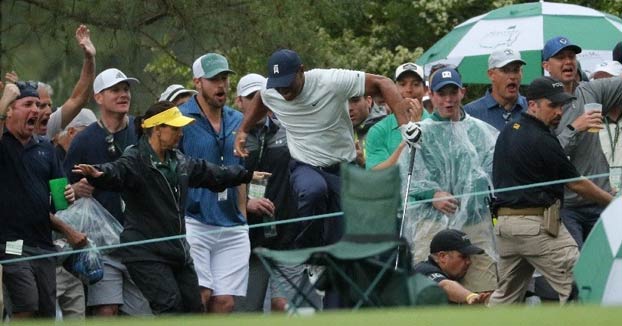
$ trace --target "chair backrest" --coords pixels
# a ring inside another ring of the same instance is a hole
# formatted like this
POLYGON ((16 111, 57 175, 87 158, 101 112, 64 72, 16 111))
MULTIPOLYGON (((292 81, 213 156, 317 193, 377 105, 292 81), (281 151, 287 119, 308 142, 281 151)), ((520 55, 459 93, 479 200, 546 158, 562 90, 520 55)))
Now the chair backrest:
POLYGON ((400 203, 400 195, 401 183, 398 166, 394 166, 381 170, 365 170, 351 164, 341 164, 341 205, 345 220, 345 238, 362 238, 367 237, 371 238, 398 239, 397 215, 400 203))

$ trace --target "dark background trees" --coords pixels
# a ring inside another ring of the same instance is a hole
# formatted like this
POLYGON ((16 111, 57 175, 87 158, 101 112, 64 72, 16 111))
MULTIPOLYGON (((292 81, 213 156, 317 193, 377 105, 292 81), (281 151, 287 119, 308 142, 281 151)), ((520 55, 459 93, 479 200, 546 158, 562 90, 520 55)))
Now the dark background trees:
MULTIPOLYGON (((109 67, 117 67, 129 75, 140 79, 141 85, 133 89, 133 112, 143 112, 171 82, 191 85, 190 66, 195 58, 207 52, 218 52, 227 56, 233 69, 239 73, 231 77, 231 95, 239 78, 250 71, 265 74, 267 57, 277 48, 288 47, 298 51, 307 67, 336 67, 356 69, 391 76, 396 66, 403 62, 416 60, 423 51, 459 23, 469 18, 508 4, 530 1, 492 0, 444 0, 430 1, 382 0, 370 1, 348 0, 222 0, 218 1, 156 0, 145 1, 133 0, 82 1, 74 0, 2 0, 1 4, 0 47, 0 73, 15 70, 24 79, 38 79, 49 83, 57 90, 53 98, 57 104, 67 97, 79 75, 83 55, 74 41, 74 31, 81 22, 88 25, 97 50, 97 72, 109 67)), ((622 10, 622 1, 568 1, 618 15, 622 10)))

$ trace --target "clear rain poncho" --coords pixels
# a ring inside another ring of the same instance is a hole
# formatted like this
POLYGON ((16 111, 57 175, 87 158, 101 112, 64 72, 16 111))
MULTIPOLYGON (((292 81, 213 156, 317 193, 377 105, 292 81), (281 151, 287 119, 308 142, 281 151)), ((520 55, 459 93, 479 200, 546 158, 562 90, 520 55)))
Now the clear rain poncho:
MULTIPOLYGON (((427 119, 421 122, 422 136, 420 147, 416 151, 412 178, 404 224, 404 236, 409 242, 413 250, 416 261, 425 259, 429 251, 429 240, 440 230, 448 228, 461 230, 469 235, 473 244, 483 248, 495 261, 497 256, 494 243, 491 214, 489 210, 487 194, 473 195, 477 192, 485 192, 492 188, 492 164, 495 144, 498 132, 495 128, 482 121, 466 115, 463 120, 455 122, 427 119), (430 200, 436 191, 444 191, 452 194, 459 202, 457 211, 451 217, 434 208, 430 200), (423 200, 428 202, 416 203, 423 200)), ((401 194, 405 192, 410 152, 406 148, 398 159, 403 182, 401 194)))

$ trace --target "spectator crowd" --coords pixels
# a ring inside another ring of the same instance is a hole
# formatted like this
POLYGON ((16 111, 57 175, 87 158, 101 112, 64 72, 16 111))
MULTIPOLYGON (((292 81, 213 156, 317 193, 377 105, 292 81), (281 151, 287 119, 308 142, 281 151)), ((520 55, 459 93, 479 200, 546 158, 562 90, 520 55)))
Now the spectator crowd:
MULTIPOLYGON (((460 72, 453 65, 434 65, 429 71, 410 61, 397 66, 393 78, 347 69, 306 69, 299 54, 287 48, 274 51, 266 62, 267 71, 245 72, 236 86, 235 103, 228 103, 229 76, 237 73, 223 54, 207 53, 194 60, 191 79, 168 86, 149 108, 131 110, 132 92, 141 83, 115 67, 95 68, 96 49, 87 26, 79 25, 74 36, 83 54, 82 70, 70 96, 56 108, 52 104, 53 88, 44 82, 22 81, 19 72, 6 72, 0 104, 0 261, 29 256, 34 259, 0 264, 0 310, 4 319, 37 317, 78 318, 97 316, 287 311, 297 287, 310 288, 321 269, 312 265, 278 265, 287 278, 267 272, 251 249, 258 247, 283 250, 330 245, 344 236, 344 219, 335 217, 253 228, 255 224, 340 212, 340 165, 346 163, 373 171, 398 165, 403 176, 404 239, 409 243, 412 269, 436 282, 451 303, 493 305, 549 300, 563 303, 578 298, 571 271, 587 236, 622 184, 622 150, 620 118, 622 102, 622 57, 600 63, 586 81, 576 59, 582 48, 563 35, 549 39, 542 50, 542 67, 548 77, 537 78, 520 94, 524 62, 519 51, 509 48, 492 51, 487 64, 490 86, 480 99, 463 104, 466 92, 460 72), (77 250, 89 245, 94 235, 55 216, 61 210, 50 203, 50 179, 67 179, 61 195, 71 206, 77 200, 96 200, 122 227, 119 243, 142 242, 100 252, 101 280, 85 283, 58 258, 35 258, 66 245, 77 250), (496 189, 567 179, 572 181, 497 193, 496 189), (97 107, 84 108, 92 97, 97 107), (610 177, 581 178, 602 173, 610 177)), ((311 291, 311 300, 327 309, 341 307, 336 293, 311 291)))

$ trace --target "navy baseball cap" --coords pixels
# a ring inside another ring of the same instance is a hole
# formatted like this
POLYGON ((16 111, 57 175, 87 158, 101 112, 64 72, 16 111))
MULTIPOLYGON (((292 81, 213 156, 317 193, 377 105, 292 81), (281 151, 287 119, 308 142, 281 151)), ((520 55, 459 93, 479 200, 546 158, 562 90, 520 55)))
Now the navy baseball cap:
POLYGON ((38 91, 38 82, 34 81, 17 81, 16 84, 20 92, 19 96, 15 100, 21 99, 27 97, 35 97, 39 98, 38 91))
POLYGON ((436 253, 442 251, 454 251, 454 250, 466 255, 483 254, 484 250, 472 244, 468 236, 464 232, 453 229, 446 229, 437 233, 430 242, 430 253, 436 253))
POLYGON ((272 54, 268 61, 268 75, 266 88, 270 88, 289 87, 292 83, 302 63, 300 58, 295 51, 287 49, 281 49, 272 54))
POLYGON ((431 89, 435 92, 439 91, 442 88, 448 85, 455 85, 460 88, 462 87, 462 83, 460 75, 456 69, 450 67, 446 67, 438 70, 433 73, 432 78, 430 85, 431 89))
POLYGON ((578 46, 574 44, 567 38, 563 36, 557 36, 547 41, 542 51, 542 57, 544 62, 550 59, 550 57, 554 56, 561 51, 565 49, 569 49, 574 51, 577 54, 582 52, 582 49, 578 46))
POLYGON ((532 81, 527 90, 527 96, 526 96, 528 100, 535 100, 545 98, 556 104, 564 104, 577 98, 568 93, 564 89, 564 85, 559 81, 553 78, 549 77, 541 77, 532 81))

